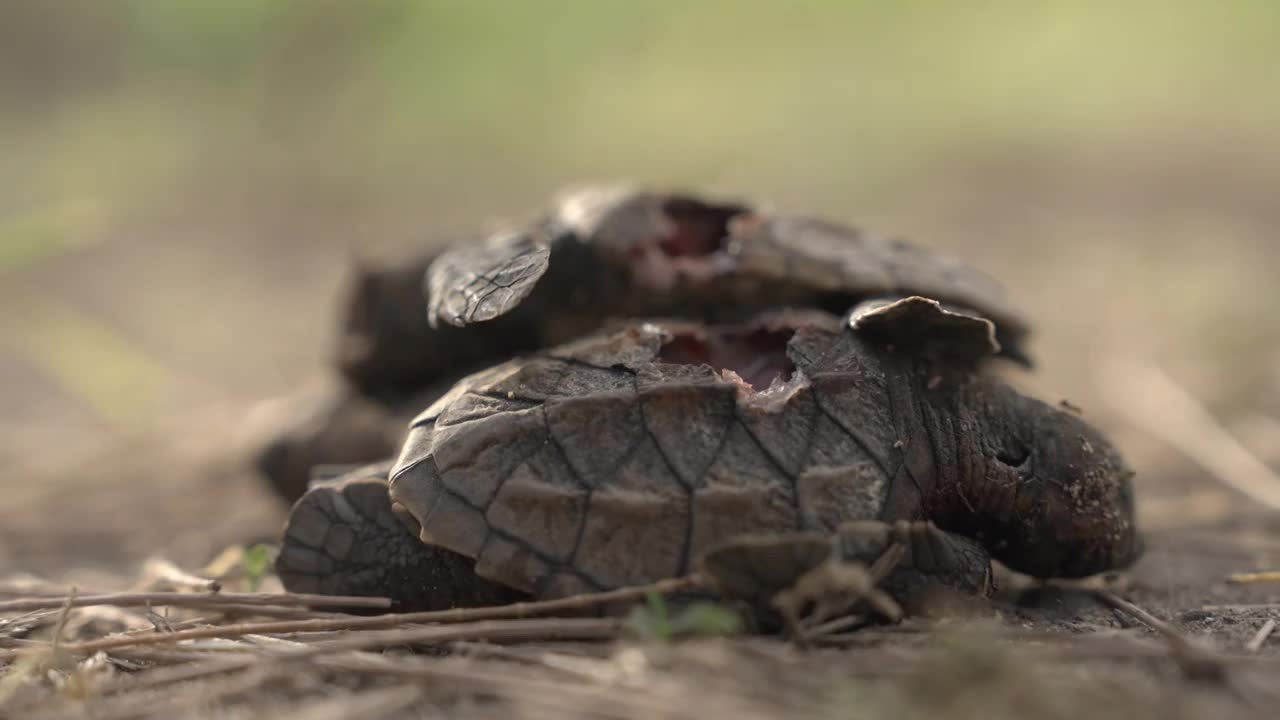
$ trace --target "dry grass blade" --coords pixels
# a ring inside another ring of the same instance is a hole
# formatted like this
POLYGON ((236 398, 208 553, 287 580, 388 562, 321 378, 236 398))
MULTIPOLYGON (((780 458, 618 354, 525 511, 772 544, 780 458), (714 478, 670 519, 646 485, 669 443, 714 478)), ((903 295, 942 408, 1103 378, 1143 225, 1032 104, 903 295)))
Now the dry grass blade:
POLYGON ((1201 680, 1222 683, 1226 682, 1226 665, 1218 656, 1194 644, 1173 626, 1167 622, 1156 617, 1137 605, 1121 598, 1110 591, 1099 589, 1093 591, 1096 597, 1111 607, 1136 619, 1162 635, 1167 642, 1172 656, 1188 679, 1201 680))
MULTIPOLYGON (((114 637, 66 646, 69 651, 87 652, 139 645, 168 643, 196 639, 233 637, 250 634, 268 634, 381 629, 413 624, 474 622, 484 620, 511 619, 578 611, 609 604, 639 600, 650 593, 666 594, 696 587, 699 581, 696 577, 669 579, 650 584, 547 601, 529 602, 481 608, 467 608, 365 617, 324 618, 309 620, 277 621, 191 629, 161 634, 142 634, 114 637)), ((17 653, 12 650, 0 650, 0 660, 14 657, 17 653)))
MULTIPOLYGON (((163 606, 200 607, 239 606, 290 606, 344 608, 387 609, 391 607, 391 600, 386 598, 297 594, 287 593, 214 593, 144 592, 140 593, 105 593, 77 596, 71 607, 83 607, 97 605, 110 605, 120 607, 163 606)), ((28 598, 0 602, 0 613, 11 613, 60 608, 67 602, 65 598, 28 598)))
POLYGON ((1181 644, 1189 644, 1188 640, 1174 627, 1167 622, 1156 617, 1141 607, 1122 598, 1109 591, 1102 589, 1094 589, 1094 594, 1103 602, 1114 609, 1119 610, 1136 619, 1174 643, 1181 644))
MULTIPOLYGON (((294 659, 345 651, 384 647, 447 643, 459 640, 498 642, 523 642, 573 640, 605 640, 615 638, 621 630, 621 621, 613 619, 571 619, 548 618, 532 620, 497 620, 443 625, 404 627, 387 630, 369 630, 352 633, 347 637, 270 650, 282 658, 294 659)), ((112 637, 103 640, 70 646, 66 649, 85 653, 131 646, 137 644, 115 645, 112 637)), ((155 636, 142 636, 134 639, 150 639, 155 636)))
MULTIPOLYGON (((219 678, 213 687, 200 682, 196 687, 204 687, 200 700, 206 702, 217 696, 252 690, 281 672, 283 664, 316 660, 323 657, 369 649, 422 644, 445 644, 460 640, 499 642, 514 642, 558 640, 601 640, 617 637, 622 621, 611 619, 548 619, 492 621, 355 633, 338 639, 309 643, 288 643, 278 647, 246 646, 245 650, 233 656, 216 656, 181 665, 152 670, 144 674, 119 678, 97 690, 100 698, 119 697, 119 706, 97 707, 94 717, 124 718, 133 716, 137 709, 135 699, 150 695, 146 691, 178 684, 219 678)), ((7 711, 26 718, 25 711, 35 707, 11 708, 7 711)), ((408 658, 396 658, 396 665, 408 658)), ((86 648, 82 645, 66 650, 86 648)), ((135 648, 125 647, 127 653, 135 648)))
POLYGON ((1273 510, 1280 510, 1280 477, 1239 442, 1217 421, 1199 401, 1156 366, 1128 366, 1118 363, 1101 371, 1102 395, 1115 410, 1136 426, 1182 452, 1221 482, 1273 510))
POLYGON ((57 610, 44 610, 25 613, 16 617, 0 619, 0 639, 7 639, 14 635, 27 632, 36 627, 47 624, 53 616, 61 615, 61 607, 57 610))
POLYGON ((314 667, 350 677, 359 675, 383 681, 392 678, 410 681, 419 692, 410 700, 407 693, 384 696, 378 691, 368 691, 352 696, 331 696, 324 701, 289 707, 283 716, 324 717, 323 710, 345 710, 334 717, 359 717, 387 711, 381 703, 394 704, 392 698, 403 698, 405 707, 425 696, 424 690, 432 689, 434 701, 479 693, 546 709, 549 717, 583 716, 619 718, 662 717, 695 719, 706 716, 690 706, 689 699, 662 695, 647 687, 628 687, 581 677, 569 684, 536 668, 475 659, 402 656, 391 657, 350 651, 318 654, 306 647, 306 651, 272 656, 255 655, 238 663, 212 662, 198 665, 204 672, 196 673, 187 668, 181 680, 200 680, 181 687, 159 689, 152 677, 164 671, 152 672, 116 689, 128 691, 109 694, 98 699, 93 717, 123 720, 155 711, 145 698, 156 698, 165 711, 190 706, 191 701, 209 703, 261 687, 269 678, 280 677, 284 667, 271 660, 309 660, 314 667))
POLYGON ((144 563, 142 571, 144 585, 154 586, 163 583, 175 588, 183 588, 196 591, 213 592, 219 591, 222 586, 220 581, 214 578, 202 577, 189 573, 168 560, 160 557, 151 557, 144 563))
POLYGON ((1199 609, 1211 612, 1245 612, 1254 613, 1261 612, 1266 613, 1280 611, 1280 603, 1259 603, 1255 604, 1218 604, 1204 605, 1199 609))
POLYGON ((522 620, 499 620, 361 632, 337 639, 309 644, 304 648, 292 648, 282 651, 285 656, 304 654, 308 656, 368 648, 446 643, 460 640, 498 642, 536 642, 578 640, 608 640, 617 637, 622 627, 622 620, 609 618, 545 618, 522 620))
POLYGON ((1233 584, 1274 583, 1280 583, 1280 571, 1266 571, 1264 572, 1240 573, 1232 574, 1227 577, 1227 582, 1233 584))
POLYGON ((75 604, 77 597, 77 590, 74 586, 68 594, 62 605, 55 627, 52 640, 51 649, 54 654, 58 653, 63 643, 63 639, 70 617, 71 611, 75 604))
POLYGON ((113 661, 122 660, 153 665, 171 665, 200 662, 209 660, 218 656, 213 653, 206 651, 181 651, 164 649, 142 648, 135 649, 123 649, 111 655, 113 661))
POLYGON ((305 608, 285 607, 266 605, 250 605, 228 604, 208 608, 224 619, 230 617, 270 617, 284 619, 304 620, 333 618, 354 617, 350 614, 336 611, 324 612, 305 608))
POLYGON ((1278 622, 1272 618, 1265 623, 1246 645, 1245 648, 1248 652, 1259 652, 1276 628, 1278 622))
POLYGON ((84 707, 64 702, 59 706, 54 703, 41 703, 41 708, 17 708, 23 712, 14 714, 29 720, 38 720, 79 716, 91 717, 95 720, 129 720, 133 718, 168 718, 185 717, 193 708, 210 705, 229 696, 249 694, 270 683, 276 676, 270 667, 254 668, 186 688, 179 692, 163 694, 146 694, 122 696, 109 703, 97 699, 93 704, 91 714, 83 715, 84 707), (81 712, 72 714, 73 709, 81 712))
POLYGON ((190 680, 258 666, 268 661, 300 661, 337 653, 393 646, 405 646, 419 644, 443 644, 461 640, 499 642, 518 642, 560 640, 599 640, 617 637, 622 621, 610 619, 541 619, 534 620, 486 621, 439 626, 404 628, 387 631, 367 631, 334 640, 267 649, 259 647, 253 652, 234 657, 218 657, 206 662, 154 671, 133 681, 116 686, 117 690, 134 690, 190 680))

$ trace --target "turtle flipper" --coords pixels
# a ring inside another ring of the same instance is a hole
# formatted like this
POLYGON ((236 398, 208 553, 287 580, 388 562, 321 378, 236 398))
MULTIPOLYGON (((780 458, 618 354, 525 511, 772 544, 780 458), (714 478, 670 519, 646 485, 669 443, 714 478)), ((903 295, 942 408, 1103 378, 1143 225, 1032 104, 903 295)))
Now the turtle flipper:
POLYGON ((839 558, 845 562, 856 562, 872 565, 895 545, 902 548, 901 558, 884 575, 880 585, 911 614, 926 614, 934 600, 943 595, 984 598, 989 596, 994 590, 990 556, 980 544, 968 538, 941 530, 931 522, 900 520, 892 524, 876 521, 859 521, 842 524, 835 532, 839 558))
POLYGON ((428 319, 434 328, 440 321, 459 327, 492 320, 507 313, 527 297, 546 272, 550 263, 550 246, 541 236, 525 233, 499 233, 480 243, 458 245, 438 256, 427 271, 428 319))
POLYGON ((830 534, 815 532, 750 535, 736 538, 712 548, 703 554, 699 561, 700 571, 715 583, 716 587, 724 596, 744 603, 759 611, 767 611, 777 594, 795 585, 799 578, 832 559, 835 549, 830 534))
POLYGON ((514 599, 514 592, 476 576, 473 561, 446 550, 423 544, 404 527, 391 508, 386 475, 387 464, 366 467, 331 481, 317 482, 292 508, 275 568, 285 588, 293 592, 390 597, 397 611, 428 610, 504 603, 514 599))
POLYGON ((902 610, 896 601, 877 586, 904 552, 896 545, 890 544, 885 555, 868 565, 856 560, 846 562, 838 553, 840 543, 837 537, 828 533, 798 532, 747 536, 733 539, 706 552, 700 559, 700 571, 710 579, 723 598, 747 605, 762 624, 771 626, 779 619, 789 635, 804 645, 818 633, 812 629, 834 618, 869 610, 878 616, 894 622, 901 618, 902 610))

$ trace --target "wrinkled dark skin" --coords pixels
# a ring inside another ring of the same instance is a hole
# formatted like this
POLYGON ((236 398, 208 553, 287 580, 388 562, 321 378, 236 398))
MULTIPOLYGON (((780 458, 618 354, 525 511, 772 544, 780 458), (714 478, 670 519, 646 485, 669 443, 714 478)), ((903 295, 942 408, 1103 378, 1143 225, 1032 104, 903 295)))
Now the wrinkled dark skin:
POLYGON ((943 527, 972 536, 982 542, 996 558, 1015 570, 1038 577, 1081 577, 1130 564, 1141 550, 1134 528, 1134 499, 1130 471, 1108 441, 1078 416, 1016 393, 1010 387, 976 379, 950 397, 941 394, 927 406, 926 421, 939 463, 947 462, 946 451, 979 453, 982 459, 980 469, 946 478, 946 502, 925 510, 943 527), (970 438, 961 417, 989 429, 970 438))

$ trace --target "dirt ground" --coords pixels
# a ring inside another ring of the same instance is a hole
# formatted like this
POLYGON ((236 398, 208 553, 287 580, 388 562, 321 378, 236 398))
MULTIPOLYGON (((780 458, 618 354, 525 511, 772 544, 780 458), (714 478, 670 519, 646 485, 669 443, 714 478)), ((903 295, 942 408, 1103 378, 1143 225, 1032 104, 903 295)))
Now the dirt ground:
POLYGON ((1280 634, 1262 632, 1280 617, 1280 582, 1228 583, 1231 574, 1280 569, 1280 205, 1280 105, 1268 92, 1271 24, 1243 15, 1219 26, 1180 6, 1148 15, 1057 8, 1038 16, 1011 2, 924 23, 908 12, 857 10, 839 18, 758 8, 729 17, 703 8, 638 19, 589 9, 532 33, 533 15, 386 2, 386 13, 353 13, 345 3, 300 4, 257 27, 249 4, 197 3, 199 18, 137 0, 129 16, 22 1, 0 9, 0 132, 7 141, 0 176, 0 602, 43 597, 54 610, 0 613, 0 717, 646 717, 1273 718, 1280 698, 1280 634), (492 619, 374 631, 230 632, 234 623, 304 617, 296 611, 76 610, 61 618, 55 596, 136 589, 156 558, 196 571, 227 549, 276 540, 286 512, 245 466, 267 400, 326 380, 338 292, 354 257, 395 257, 529 214, 569 182, 631 179, 755 198, 896 234, 965 258, 1000 279, 1034 322, 1034 373, 1009 372, 1010 381, 1050 401, 1067 398, 1113 438, 1135 468, 1144 558, 1109 584, 1165 630, 1086 591, 1030 587, 1013 577, 989 612, 855 632, 842 647, 803 650, 770 638, 706 638, 664 643, 621 637, 616 626, 492 619), (118 631, 198 628, 208 622, 217 632, 198 641, 90 653, 81 644, 118 631), (135 19, 151 35, 124 32, 135 19))
MULTIPOLYGON (((399 672, 358 671, 336 661, 310 663, 304 672, 266 665, 252 678, 230 675, 167 686, 159 695, 114 692, 88 702, 62 694, 36 704, 21 693, 9 698, 17 709, 41 707, 52 716, 117 717, 164 716, 166 705, 208 696, 211 716, 275 717, 274 713, 397 716, 414 707, 419 715, 503 716, 714 717, 1075 717, 1085 712, 1105 717, 1270 716, 1279 696, 1273 679, 1280 660, 1280 637, 1247 647, 1266 622, 1280 617, 1280 584, 1228 584, 1231 573, 1280 568, 1280 516, 1190 459, 1176 443, 1158 442, 1162 419, 1126 411, 1107 392, 1132 392, 1155 360, 1130 351, 1128 375, 1107 376, 1116 363, 1055 355, 1073 344, 1097 353, 1100 344, 1078 339, 1099 332, 1115 337, 1151 300, 1120 290, 1109 319, 1096 314, 1107 304, 1096 298, 1081 308, 1087 319, 1056 312, 1057 325, 1041 322, 1036 347, 1046 373, 1114 433, 1139 469, 1140 516, 1148 547, 1141 562, 1117 581, 1118 592, 1214 655, 1209 675, 1142 622, 1075 591, 1029 590, 1014 578, 991 615, 863 632, 844 649, 805 651, 764 639, 690 641, 673 645, 551 643, 517 644, 500 651, 456 646, 446 665, 419 667, 427 658, 399 658, 399 672), (448 673, 460 673, 474 684, 451 685, 448 673)), ((275 539, 285 510, 244 466, 243 452, 262 385, 286 394, 304 380, 247 382, 240 396, 228 391, 196 410, 174 410, 162 425, 130 433, 74 425, 78 411, 56 385, 25 381, 31 369, 9 364, 7 385, 62 429, 32 426, 26 447, 73 450, 60 463, 37 457, 19 464, 24 481, 8 483, 0 518, 0 578, 38 578, 77 586, 82 592, 129 589, 146 559, 158 556, 197 569, 225 547, 275 539)), ((263 317, 244 317, 234 331, 245 348, 297 321, 311 326, 309 342, 289 348, 261 340, 270 368, 285 376, 323 377, 327 308, 315 298, 333 298, 343 262, 341 251, 328 251, 325 270, 284 290, 275 274, 262 278, 274 310, 263 317)), ((1068 251, 1046 266, 1011 240, 990 252, 1012 268, 1014 292, 1039 304, 1061 302, 1052 294, 1025 291, 1039 283, 1095 289, 1107 285, 1096 256, 1074 259, 1068 251)), ((970 223, 957 234, 1021 238, 1036 221, 1001 208, 1035 206, 1034 183, 999 186, 1000 177, 984 167, 959 183, 985 186, 979 201, 963 203, 970 223)), ((93 258, 71 258, 64 266, 42 268, 49 279, 92 297, 92 282, 111 282, 93 258)), ((1229 417, 1263 417, 1269 389, 1249 403, 1228 387, 1214 391, 1229 417)), ((1232 431, 1266 454, 1265 431, 1237 422, 1232 431)), ((187 398, 208 390, 198 380, 168 369, 187 398)), ((245 283, 244 260, 233 255, 225 274, 245 283)), ((934 211, 954 224, 955 208, 934 211)), ((1257 377, 1246 360, 1239 377, 1257 377)), ((155 249, 139 242, 138 256, 155 249)), ((1160 365, 1180 367, 1176 356, 1160 365)))

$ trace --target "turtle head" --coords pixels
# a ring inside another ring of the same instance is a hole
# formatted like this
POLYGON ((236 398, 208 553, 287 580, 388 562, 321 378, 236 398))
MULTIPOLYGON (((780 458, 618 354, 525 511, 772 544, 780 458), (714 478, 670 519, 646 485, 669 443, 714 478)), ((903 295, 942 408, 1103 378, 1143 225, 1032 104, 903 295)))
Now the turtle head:
POLYGON ((940 395, 960 404, 943 409, 943 416, 950 415, 960 432, 956 445, 963 450, 953 472, 944 472, 930 515, 947 529, 977 537, 994 557, 1013 569, 1038 577, 1081 577, 1132 564, 1140 550, 1134 519, 1133 475, 1111 443, 1070 409, 1049 407, 975 371, 1000 348, 995 325, 990 320, 928 298, 910 297, 898 300, 870 300, 854 308, 847 321, 858 335, 911 353, 929 378, 926 386, 959 388, 958 396, 944 390, 940 395))
POLYGON ((1022 395, 1006 386, 980 382, 977 402, 980 419, 978 475, 962 481, 965 509, 974 531, 997 559, 1015 570, 1039 577, 1081 577, 1131 565, 1142 551, 1134 516, 1133 474, 1111 443, 1070 408, 1056 408, 1022 395))

